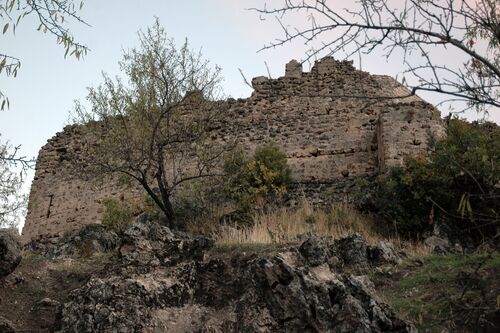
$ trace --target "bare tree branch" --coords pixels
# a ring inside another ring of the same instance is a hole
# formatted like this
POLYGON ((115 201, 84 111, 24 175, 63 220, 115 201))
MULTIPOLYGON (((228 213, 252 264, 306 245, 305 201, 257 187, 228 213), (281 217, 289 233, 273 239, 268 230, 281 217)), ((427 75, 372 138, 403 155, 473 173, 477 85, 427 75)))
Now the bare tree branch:
POLYGON ((264 46, 261 50, 271 49, 299 40, 310 47, 302 62, 325 55, 335 55, 347 58, 357 54, 370 54, 381 50, 387 58, 402 57, 406 82, 411 91, 428 91, 443 95, 445 100, 454 103, 458 100, 479 111, 486 111, 500 107, 500 5, 494 0, 465 1, 441 0, 408 0, 403 5, 385 0, 360 0, 343 9, 334 8, 333 2, 325 0, 285 0, 279 7, 250 8, 265 18, 270 16, 276 19, 283 32, 283 36, 264 46), (451 52, 453 49, 465 59, 463 63, 450 66, 438 56, 443 52, 451 52), (307 15, 310 25, 291 26, 287 24, 287 20, 297 14, 307 15))

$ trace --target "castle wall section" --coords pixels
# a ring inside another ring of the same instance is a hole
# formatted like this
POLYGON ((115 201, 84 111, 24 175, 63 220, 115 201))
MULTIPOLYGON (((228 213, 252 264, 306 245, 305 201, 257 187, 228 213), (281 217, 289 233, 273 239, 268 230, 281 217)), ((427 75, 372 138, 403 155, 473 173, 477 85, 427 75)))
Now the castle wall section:
MULTIPOLYGON (((219 102, 222 107, 228 110, 229 115, 220 125, 216 139, 225 142, 235 142, 249 152, 272 140, 284 150, 298 188, 311 188, 307 193, 325 189, 335 182, 342 183, 355 177, 376 175, 383 168, 400 163, 405 157, 427 151, 426 141, 429 131, 442 132, 442 127, 433 107, 416 96, 411 96, 407 90, 390 77, 373 75, 355 69, 350 62, 339 62, 327 57, 314 65, 310 72, 303 72, 299 62, 293 61, 287 65, 285 76, 277 79, 258 77, 252 81, 254 91, 249 98, 219 102)), ((82 144, 82 138, 77 126, 70 126, 50 140, 40 151, 29 201, 28 213, 22 239, 26 242, 32 239, 58 237, 66 232, 90 223, 100 223, 103 212, 102 200, 107 197, 142 196, 140 189, 125 189, 116 179, 106 178, 98 182, 87 179, 85 174, 73 168, 67 156, 77 156, 82 144)))
POLYGON ((29 198, 28 210, 22 234, 23 241, 27 242, 34 239, 59 237, 71 230, 77 229, 87 224, 100 223, 104 209, 102 203, 106 197, 133 197, 140 195, 141 191, 120 185, 119 181, 110 177, 103 178, 99 181, 91 180, 74 167, 68 158, 72 155, 77 155, 82 146, 82 138, 77 126, 68 126, 49 141, 39 152, 33 181, 29 198))

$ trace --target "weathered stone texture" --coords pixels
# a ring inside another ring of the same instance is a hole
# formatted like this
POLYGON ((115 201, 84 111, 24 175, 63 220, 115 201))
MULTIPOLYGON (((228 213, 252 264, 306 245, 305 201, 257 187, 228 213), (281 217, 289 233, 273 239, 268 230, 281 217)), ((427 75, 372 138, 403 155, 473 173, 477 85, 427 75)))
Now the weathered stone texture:
POLYGON ((1 228, 0 231, 0 280, 14 271, 21 261, 22 257, 22 248, 20 238, 17 229, 11 229, 1 228))
POLYGON ((81 136, 77 126, 67 126, 63 132, 58 133, 40 150, 36 165, 35 175, 31 189, 28 206, 28 210, 22 235, 23 241, 27 242, 34 239, 61 237, 66 233, 92 223, 100 223, 104 209, 102 203, 106 197, 135 196, 140 195, 137 190, 126 188, 117 181, 109 178, 102 179, 98 182, 94 181, 88 181, 85 175, 75 168, 69 160, 70 156, 77 154, 82 145, 81 136))
MULTIPOLYGON (((391 77, 374 75, 354 69, 351 62, 339 62, 331 58, 325 58, 316 63, 310 72, 303 72, 300 62, 292 61, 286 66, 286 76, 276 79, 257 77, 252 80, 254 91, 248 99, 231 100, 221 103, 221 107, 228 108, 230 115, 221 125, 221 135, 217 140, 237 142, 249 152, 269 141, 275 141, 286 153, 296 182, 304 184, 332 183, 339 179, 373 175, 388 166, 400 164, 406 156, 413 155, 426 151, 428 134, 442 135, 443 129, 437 110, 416 96, 411 96, 410 92, 391 77)), ((36 175, 32 187, 26 224, 23 231, 23 241, 38 238, 55 237, 89 223, 99 223, 102 213, 102 199, 108 196, 120 196, 125 192, 116 181, 105 180, 98 184, 79 179, 69 172, 70 168, 66 160, 66 154, 78 152, 80 145, 77 127, 70 127, 50 140, 40 151, 37 163, 36 175)))

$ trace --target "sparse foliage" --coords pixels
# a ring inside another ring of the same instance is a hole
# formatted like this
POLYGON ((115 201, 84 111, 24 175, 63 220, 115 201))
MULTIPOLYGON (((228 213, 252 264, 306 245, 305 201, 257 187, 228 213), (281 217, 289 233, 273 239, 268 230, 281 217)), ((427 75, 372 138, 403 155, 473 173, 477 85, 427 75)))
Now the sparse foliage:
POLYGON ((126 80, 104 76, 104 83, 96 88, 89 88, 88 100, 90 104, 89 111, 80 103, 76 103, 76 119, 83 124, 82 128, 90 139, 82 156, 87 171, 101 176, 108 173, 125 175, 143 188, 165 215, 167 222, 172 225, 175 219, 171 198, 176 189, 189 181, 216 175, 215 167, 224 151, 224 145, 216 143, 212 138, 221 113, 216 102, 220 93, 220 71, 218 67, 212 68, 209 62, 203 59, 201 54, 191 51, 186 40, 179 49, 172 39, 168 39, 157 19, 154 26, 139 34, 140 46, 124 53, 120 66, 126 80))
MULTIPOLYGON (((38 31, 51 34, 57 38, 57 43, 63 46, 65 50, 65 56, 73 56, 78 59, 87 53, 89 49, 87 46, 76 41, 69 29, 68 26, 71 21, 76 21, 83 24, 88 24, 79 16, 78 12, 83 8, 83 1, 76 0, 0 0, 0 24, 1 34, 3 35, 11 32, 15 34, 17 28, 23 21, 27 17, 35 17, 38 22, 38 31)), ((0 50, 0 74, 4 73, 7 76, 16 77, 21 65, 21 61, 18 55, 15 55, 6 50, 0 50)), ((0 111, 9 107, 9 100, 0 90, 0 111)))
POLYGON ((412 0, 402 1, 380 0, 361 0, 349 3, 345 9, 340 8, 337 2, 325 0, 283 0, 280 5, 267 6, 253 9, 261 14, 264 19, 269 16, 275 17, 283 30, 284 35, 264 47, 264 50, 300 40, 310 47, 305 57, 304 61, 327 55, 333 55, 346 58, 381 52, 389 59, 402 59, 403 71, 403 81, 411 90, 411 95, 421 90, 442 94, 444 102, 466 102, 466 108, 474 108, 480 112, 500 107, 500 6, 498 0, 412 0), (451 60, 457 57, 464 60, 460 63, 451 60), (307 22, 303 18, 307 14, 307 22))
POLYGON ((21 190, 25 173, 32 166, 33 161, 22 156, 19 156, 19 147, 11 147, 8 142, 0 143, 0 227, 10 227, 18 225, 20 212, 25 208, 27 201, 26 195, 21 194, 21 190))

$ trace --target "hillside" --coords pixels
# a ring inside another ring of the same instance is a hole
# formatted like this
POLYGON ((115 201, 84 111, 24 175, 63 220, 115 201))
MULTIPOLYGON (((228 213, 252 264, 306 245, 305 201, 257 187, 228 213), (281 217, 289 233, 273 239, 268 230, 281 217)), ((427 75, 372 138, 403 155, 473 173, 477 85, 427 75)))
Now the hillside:
POLYGON ((307 236, 300 242, 267 244, 250 243, 230 245, 214 241, 210 238, 171 231, 146 215, 142 215, 119 236, 104 226, 89 226, 68 235, 56 242, 34 242, 25 248, 22 262, 16 270, 1 281, 0 304, 4 332, 250 332, 416 332, 418 327, 422 332, 496 332, 499 316, 498 302, 500 261, 497 253, 486 259, 481 255, 421 255, 414 250, 398 248, 385 240, 369 244, 359 233, 335 238, 307 236))

